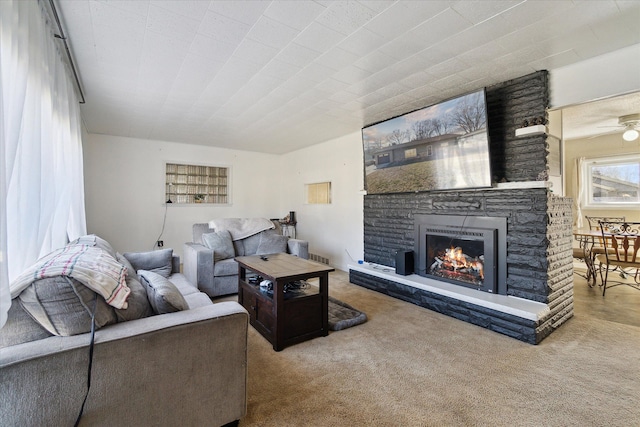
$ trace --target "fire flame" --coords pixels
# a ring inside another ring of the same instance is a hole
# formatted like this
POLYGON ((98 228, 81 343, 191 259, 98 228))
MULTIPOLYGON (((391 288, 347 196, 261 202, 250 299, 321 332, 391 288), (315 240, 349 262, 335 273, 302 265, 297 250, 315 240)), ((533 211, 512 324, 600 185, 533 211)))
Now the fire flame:
POLYGON ((471 269, 476 270, 481 278, 484 279, 483 263, 476 258, 472 260, 464 254, 461 247, 452 247, 445 250, 445 253, 443 259, 444 262, 449 264, 454 270, 465 269, 471 269))

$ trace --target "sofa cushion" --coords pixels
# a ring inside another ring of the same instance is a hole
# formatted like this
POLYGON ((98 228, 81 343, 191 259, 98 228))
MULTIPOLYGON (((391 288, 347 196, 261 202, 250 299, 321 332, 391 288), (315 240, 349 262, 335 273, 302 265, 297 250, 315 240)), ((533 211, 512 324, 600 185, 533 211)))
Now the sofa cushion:
POLYGON ((263 232, 243 239, 244 253, 245 256, 250 256, 255 255, 261 239, 262 234, 267 232, 263 232))
POLYGON ((287 251, 287 244, 288 238, 287 236, 272 234, 262 234, 260 242, 256 251, 256 255, 270 254, 279 253, 283 253, 287 251))
POLYGON ((172 262, 173 250, 170 248, 166 249, 146 252, 128 252, 123 254, 125 258, 127 258, 136 271, 140 270, 151 271, 161 275, 167 279, 172 273, 172 262))
POLYGON ((190 283, 184 275, 180 273, 173 273, 168 279, 171 283, 175 285, 179 292, 185 297, 194 293, 200 293, 197 287, 190 283))
POLYGON ((216 263, 214 266, 214 276, 217 277, 238 275, 238 266, 237 262, 233 259, 227 259, 216 263))
POLYGON ((155 313, 160 314, 170 313, 188 309, 188 305, 182 295, 173 283, 166 278, 152 271, 140 270, 138 272, 142 283, 146 286, 149 301, 155 313))
POLYGON ((7 321, 0 331, 0 349, 11 346, 27 342, 34 341, 49 337, 52 335, 31 317, 21 306, 19 298, 14 298, 7 314, 7 321))
POLYGON ((131 291, 127 301, 128 307, 125 309, 114 309, 119 322, 133 320, 150 316, 154 314, 148 299, 146 289, 139 281, 136 271, 128 260, 121 254, 117 253, 116 256, 117 261, 123 264, 127 269, 126 284, 131 291))
POLYGON ((189 309, 192 309, 201 307, 211 305, 213 304, 211 300, 205 293, 197 292, 198 293, 193 293, 186 296, 185 299, 188 305, 189 309))
POLYGON ((203 244, 208 248, 214 250, 214 260, 215 262, 226 259, 232 258, 236 255, 229 231, 225 230, 221 230, 215 232, 203 234, 202 236, 203 244))
POLYGON ((52 334, 60 336, 69 336, 89 332, 91 328, 91 314, 96 303, 95 318, 96 329, 106 325, 116 323, 118 319, 112 307, 108 305, 102 297, 76 280, 65 276, 55 276, 34 281, 30 286, 21 293, 19 297, 24 310, 37 322, 52 334))

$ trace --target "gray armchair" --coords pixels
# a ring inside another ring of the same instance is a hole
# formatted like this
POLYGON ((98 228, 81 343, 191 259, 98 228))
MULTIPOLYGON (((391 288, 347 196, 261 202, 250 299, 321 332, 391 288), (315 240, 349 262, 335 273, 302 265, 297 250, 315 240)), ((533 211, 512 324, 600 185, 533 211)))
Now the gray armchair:
MULTIPOLYGON (((237 293, 238 289, 238 266, 233 257, 221 259, 214 254, 214 249, 205 246, 202 235, 219 231, 209 228, 209 223, 197 223, 192 226, 193 236, 193 241, 184 244, 183 253, 183 273, 189 281, 211 297, 220 296, 237 293)), ((272 221, 276 228, 265 230, 241 239, 233 240, 234 256, 244 256, 271 253, 277 252, 275 250, 269 251, 269 246, 265 246, 265 241, 274 239, 277 235, 281 241, 286 238, 286 252, 305 259, 309 259, 308 245, 307 241, 282 236, 282 230, 278 221, 272 221)))

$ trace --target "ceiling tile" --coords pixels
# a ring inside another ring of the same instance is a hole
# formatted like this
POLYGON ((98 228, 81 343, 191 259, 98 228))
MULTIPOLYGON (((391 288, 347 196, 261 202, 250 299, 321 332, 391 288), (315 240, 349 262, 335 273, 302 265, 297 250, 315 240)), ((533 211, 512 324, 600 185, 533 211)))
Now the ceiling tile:
POLYGON ((328 8, 321 13, 316 22, 324 25, 329 28, 345 35, 350 35, 373 18, 376 14, 375 12, 364 5, 355 1, 337 1, 330 4, 328 8))
POLYGON ((251 39, 245 38, 238 46, 234 52, 233 56, 258 65, 263 66, 273 59, 279 51, 277 49, 251 39))
POLYGON ((269 5, 270 1, 242 0, 234 0, 232 1, 217 1, 205 2, 209 4, 209 10, 251 26, 262 16, 265 10, 269 5))
POLYGON ((273 47, 279 50, 283 48, 293 40, 298 35, 299 31, 284 24, 270 18, 263 16, 257 22, 251 29, 247 37, 273 47))
POLYGON ((198 29, 198 32, 212 38, 237 46, 249 31, 250 26, 222 15, 216 13, 209 10, 205 14, 198 29))
POLYGON ((315 59, 314 63, 318 63, 337 71, 350 65, 355 61, 359 59, 361 56, 352 53, 338 47, 333 47, 323 54, 319 56, 315 59))
POLYGON ((379 35, 387 40, 391 40, 397 37, 448 8, 448 1, 409 1, 401 2, 399 1, 392 5, 388 8, 365 24, 365 28, 379 35))
POLYGON ((191 42, 195 35, 201 20, 187 17, 181 15, 159 7, 152 5, 149 8, 149 12, 146 23, 146 29, 161 34, 169 34, 173 37, 191 42))
POLYGON ((517 5, 523 1, 521 0, 490 0, 477 0, 473 1, 465 1, 457 2, 450 7, 467 20, 475 24, 477 24, 494 17, 517 5))
POLYGON ((296 1, 294 8, 291 1, 285 1, 279 0, 270 2, 269 7, 265 10, 264 15, 297 30, 301 31, 314 21, 317 16, 325 10, 326 7, 314 1, 296 1))
POLYGON ((380 46, 386 43, 386 40, 381 36, 365 28, 361 28, 353 33, 341 42, 339 43, 338 47, 352 53, 360 56, 364 56, 375 51, 380 46))
MULTIPOLYGON (((178 0, 151 0, 150 4, 153 7, 158 7, 182 16, 193 19, 199 20, 203 17, 207 10, 210 2, 208 0, 204 1, 178 0)), ((140 2, 133 2, 129 0, 126 3, 142 3, 140 2)))
POLYGON ((319 23, 315 22, 310 25, 297 36, 295 40, 295 43, 313 50, 317 52, 324 52, 342 41, 345 37, 345 36, 319 23))
POLYGON ((276 58, 277 59, 285 63, 290 64, 302 68, 310 63, 318 56, 318 52, 295 43, 291 43, 279 52, 276 58))
POLYGON ((409 36, 417 40, 423 40, 427 46, 433 45, 454 35, 459 32, 471 27, 472 23, 461 16, 451 9, 447 9, 408 32, 409 36))
POLYGON ((288 64, 282 61, 277 59, 273 59, 259 71, 263 74, 274 77, 278 77, 284 80, 288 79, 298 73, 302 68, 294 65, 288 64))
POLYGON ((196 34, 190 46, 189 51, 191 53, 206 57, 214 60, 225 61, 231 57, 237 46, 233 44, 218 40, 212 38, 201 34, 196 34))

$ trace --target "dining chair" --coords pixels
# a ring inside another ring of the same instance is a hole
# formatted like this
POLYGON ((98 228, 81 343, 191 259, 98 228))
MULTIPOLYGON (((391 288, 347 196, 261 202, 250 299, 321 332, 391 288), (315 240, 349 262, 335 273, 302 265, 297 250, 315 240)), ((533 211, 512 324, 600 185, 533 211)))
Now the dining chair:
POLYGON ((600 264, 600 273, 603 289, 603 297, 605 294, 607 287, 612 287, 620 285, 627 285, 640 290, 640 222, 599 222, 600 227, 605 250, 603 254, 596 255, 600 264), (622 281, 609 281, 609 273, 613 268, 626 269, 631 270, 630 274, 634 274, 633 280, 630 279, 622 281))
MULTIPOLYGON (((588 216, 584 215, 589 225, 589 229, 595 231, 600 231, 599 222, 625 222, 626 220, 625 216, 588 216)), ((604 242, 600 238, 595 241, 593 246, 591 249, 591 262, 594 266, 597 259, 597 255, 604 254, 605 248, 604 242)), ((620 274, 624 277, 626 276, 625 272, 620 268, 620 274)))

